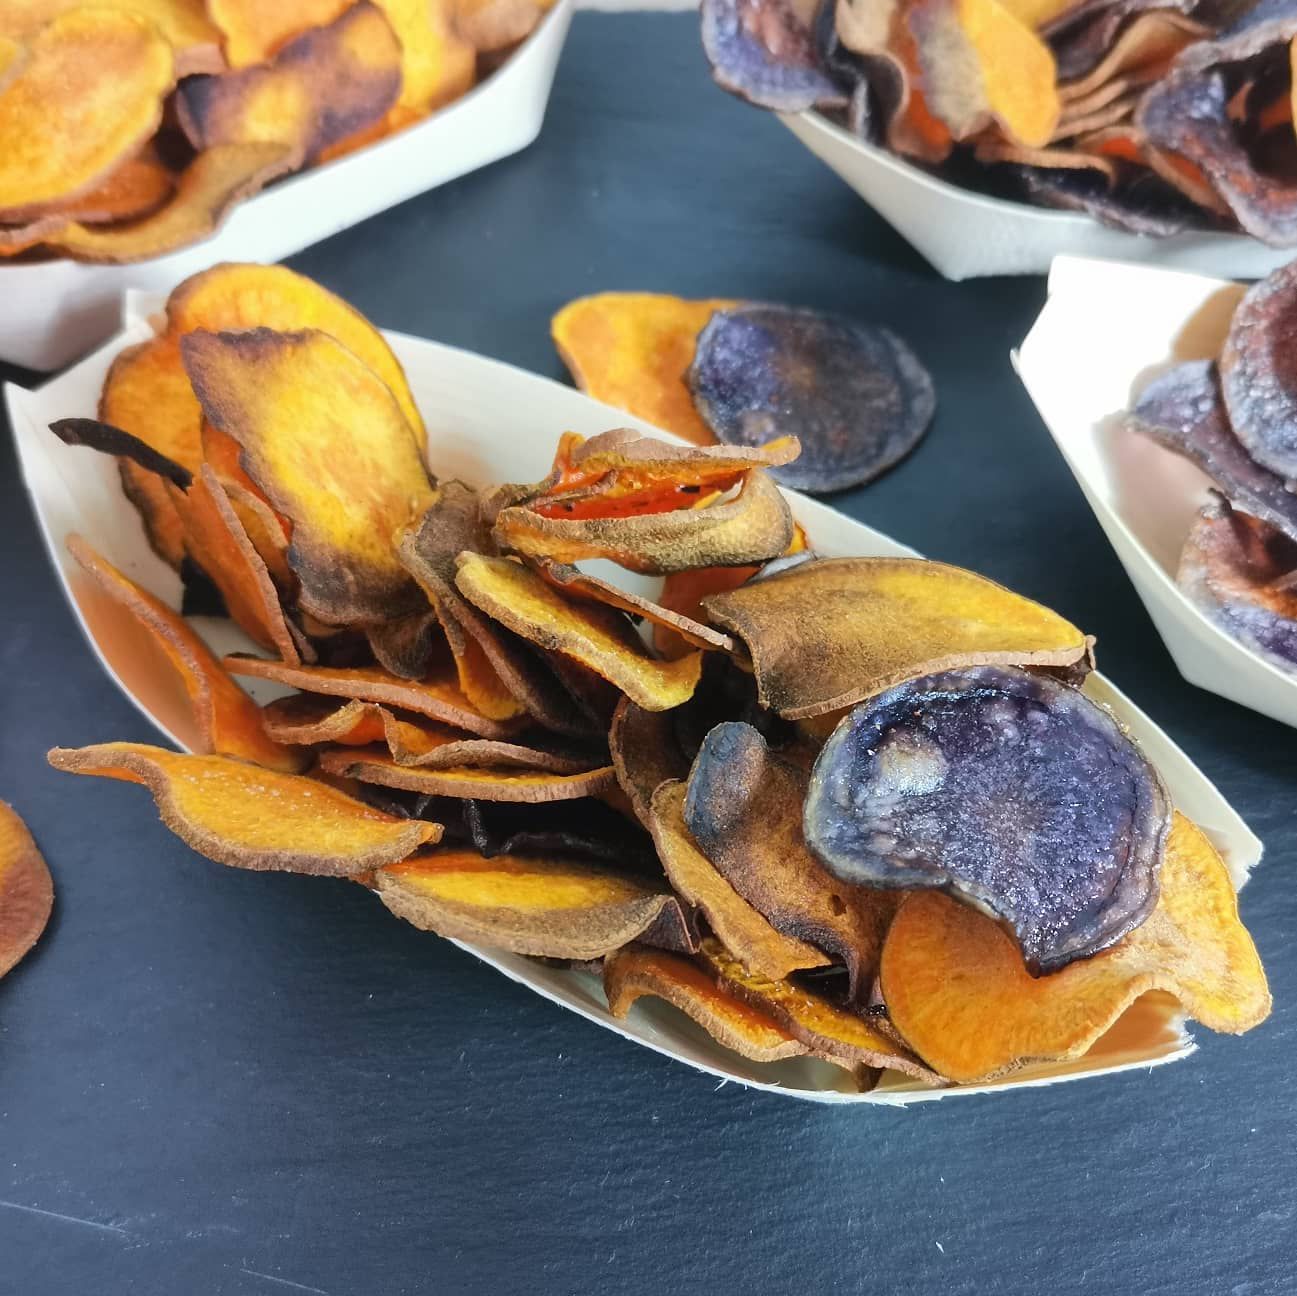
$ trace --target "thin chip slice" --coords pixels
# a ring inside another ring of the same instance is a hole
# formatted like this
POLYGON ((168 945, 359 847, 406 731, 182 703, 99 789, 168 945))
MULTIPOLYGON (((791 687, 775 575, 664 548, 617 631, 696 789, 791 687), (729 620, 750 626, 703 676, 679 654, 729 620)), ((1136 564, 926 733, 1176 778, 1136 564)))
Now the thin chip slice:
POLYGON ((262 709, 262 722, 266 733, 277 742, 296 745, 328 743, 362 746, 385 740, 384 718, 391 713, 376 704, 353 700, 342 700, 305 693, 300 693, 273 700, 262 709))
POLYGON ((145 472, 164 479, 183 490, 188 490, 194 477, 188 468, 164 455, 142 440, 118 427, 95 419, 67 418, 50 423, 50 430, 65 444, 90 448, 99 452, 127 459, 145 472))
POLYGON ((738 305, 726 298, 693 301, 663 294, 610 292, 579 298, 567 304, 551 320, 551 334, 558 351, 581 392, 696 444, 711 444, 715 437, 696 411, 684 378, 694 357, 696 338, 715 311, 738 305))
POLYGON ((1225 410, 1215 361, 1198 360, 1181 363, 1146 386, 1125 420, 1125 425, 1198 464, 1235 506, 1281 530, 1297 542, 1297 496, 1288 490, 1282 478, 1254 460, 1235 434, 1225 410))
POLYGON ((936 408, 932 378, 907 345, 888 330, 820 312, 768 305, 746 305, 716 312, 700 334, 688 381, 698 412, 721 443, 755 445, 792 434, 800 440, 801 454, 794 462, 770 470, 782 485, 817 492, 838 490, 874 479, 911 451, 928 428, 936 408))
POLYGON ((224 664, 233 674, 267 679, 311 693, 375 703, 415 713, 485 738, 506 739, 514 734, 516 726, 489 719, 475 710, 460 690, 449 672, 416 681, 404 680, 374 666, 336 667, 303 665, 294 667, 288 664, 240 654, 226 657, 224 664))
POLYGON ((283 334, 264 327, 233 333, 191 332, 181 339, 182 358, 206 419, 243 446, 243 466, 277 511, 290 519, 294 530, 287 560, 300 581, 299 604, 308 613, 332 625, 377 625, 419 609, 423 597, 397 557, 396 535, 431 503, 433 495, 416 436, 391 391, 367 365, 335 339, 315 329, 283 334))
POLYGON ((872 985, 886 929, 897 904, 896 895, 867 886, 845 884, 830 874, 812 853, 803 834, 803 807, 807 786, 807 770, 772 753, 762 735, 749 724, 730 721, 713 727, 699 751, 690 773, 681 817, 697 846, 718 871, 778 932, 827 952, 848 968, 850 997, 860 1001, 872 985))
POLYGON ((516 767, 418 765, 402 764, 379 748, 354 749, 345 748, 321 754, 320 769, 366 783, 433 796, 460 797, 483 801, 509 801, 535 803, 577 799, 597 795, 614 785, 615 778, 611 765, 578 773, 560 773, 516 767))
POLYGON ((90 191, 52 204, 43 211, 45 217, 59 215, 87 224, 97 224, 141 218, 158 209, 170 198, 175 188, 175 175, 164 165, 150 146, 117 165, 100 184, 90 191))
POLYGON ((1193 1019, 1214 1030, 1240 1034, 1266 1019, 1271 1003, 1264 972, 1251 939, 1238 918, 1237 899, 1222 861, 1201 830, 1177 812, 1167 845, 1160 901, 1148 920, 1113 948, 1047 977, 1032 978, 1012 940, 991 920, 935 891, 921 891, 908 898, 894 921, 884 950, 881 983, 891 1021, 920 1056, 944 1076, 963 1083, 990 1079, 1028 1062, 1081 1057, 1137 998, 1152 990, 1170 991, 1193 1019))
POLYGON ((1033 975, 1048 973, 1110 946, 1145 920, 1157 901, 1159 871, 1172 809, 1158 774, 1106 710, 1050 676, 984 665, 908 681, 855 708, 827 740, 815 763, 804 807, 805 841, 827 870, 844 883, 897 889, 940 888, 1001 921, 1013 934, 1033 975))
POLYGON ((48 868, 24 822, 6 802, 0 800, 0 978, 9 972, 33 947, 47 924, 53 905, 53 882, 48 868))
POLYGON ((806 1054, 810 1050, 775 1019, 719 986, 715 980, 687 958, 658 950, 623 949, 604 959, 603 984, 609 1010, 615 1018, 626 1018, 634 1002, 645 995, 662 999, 685 1014, 724 1047, 754 1061, 769 1062, 806 1054))
POLYGON ((1183 49, 1206 34, 1207 27, 1175 11, 1158 11, 1139 15, 1121 32, 1103 57, 1087 74, 1059 86, 1060 98, 1066 106, 1083 99, 1120 78, 1128 85, 1155 80, 1165 72, 1168 62, 1183 49))
POLYGON ((831 961, 823 952, 792 936, 781 933, 735 889, 700 850, 684 824, 683 813, 686 789, 683 781, 672 781, 659 785, 653 795, 648 823, 660 859, 669 881, 685 901, 698 908, 720 940, 748 972, 780 981, 795 970, 826 966, 831 961))
POLYGON ((748 972, 714 937, 701 941, 701 959, 723 988, 771 1016, 806 1045, 813 1055, 846 1067, 887 1068, 928 1083, 937 1083, 938 1077, 885 1031, 854 1012, 844 1009, 788 980, 776 980, 748 972))
POLYGON ((813 559, 769 578, 702 600, 706 615, 738 636, 750 651, 762 704, 788 719, 808 718, 844 708, 904 680, 966 665, 991 664, 1067 667, 1088 657, 1090 644, 1081 631, 1051 611, 967 570, 921 559, 893 558, 813 559))
POLYGON ((416 114, 427 114, 458 98, 472 88, 475 79, 476 51, 470 43, 456 32, 453 22, 453 0, 381 0, 381 6, 400 42, 403 51, 400 107, 416 114))
POLYGON ((645 710, 624 696, 619 702, 613 716, 608 736, 609 749, 619 785, 630 801, 637 818, 647 827, 652 828, 651 802, 654 792, 663 782, 686 778, 690 764, 676 737, 675 717, 669 712, 645 710))
POLYGON ((311 28, 287 43, 266 63, 217 76, 187 78, 178 88, 178 119, 195 150, 249 142, 281 144, 310 163, 331 146, 384 117, 401 93, 401 46, 381 8, 367 0, 359 0, 327 26, 311 28))
POLYGON ((415 612, 391 622, 366 628, 366 637, 376 660, 384 669, 403 678, 417 680, 423 678, 431 667, 436 650, 445 640, 436 613, 429 609, 424 611, 415 612))
POLYGON ((0 90, 0 221, 17 222, 39 213, 45 206, 92 190, 151 136, 161 120, 162 102, 175 80, 172 49, 149 22, 130 14, 100 7, 65 12, 34 34, 13 75, 0 90))
POLYGON ((266 62, 283 46, 309 29, 322 27, 334 22, 354 0, 278 0, 272 5, 260 0, 206 0, 206 8, 211 22, 219 30, 227 63, 230 68, 237 69, 266 62))
POLYGON ((1049 169, 1025 166, 1018 169, 1026 197, 1042 206, 1083 212, 1109 227, 1152 237, 1166 237, 1190 229, 1212 228, 1214 224, 1201 201, 1190 201, 1176 188, 1164 181, 1159 174, 1141 171, 1120 175, 1115 186, 1109 178, 1106 167, 1101 170, 1083 168, 1049 169))
POLYGON ((701 672, 701 652, 668 663, 651 658, 625 617, 612 609, 569 603, 529 568, 510 560, 465 553, 458 558, 457 589, 474 604, 507 627, 548 652, 562 653, 604 677, 646 710, 665 710, 687 701, 696 687, 701 672))
POLYGON ((1243 513, 1232 510, 1223 500, 1202 507, 1182 550, 1176 582, 1202 611, 1226 632, 1287 673, 1297 672, 1297 544, 1288 536, 1243 513))
POLYGON ((267 770, 229 756, 180 754, 142 744, 118 742, 76 749, 54 748, 48 758, 55 769, 140 783, 151 790, 164 824, 196 852, 233 867, 353 877, 404 859, 422 844, 439 840, 441 826, 419 820, 399 819, 369 807, 313 778, 267 770))
MULTIPOLYGON (((207 646, 180 616, 113 566, 77 534, 67 537, 68 550, 102 593, 130 614, 174 673, 195 726, 196 748, 202 754, 215 753, 238 757, 272 769, 295 772, 304 767, 305 757, 281 744, 266 732, 258 706, 236 685, 207 646)), ((93 627, 97 618, 93 609, 87 610, 93 627)))
POLYGON ((786 501, 764 470, 749 471, 737 496, 699 508, 619 517, 570 518, 544 516, 527 507, 511 506, 500 511, 493 534, 499 544, 523 554, 566 563, 601 556, 631 570, 655 575, 707 566, 734 566, 761 562, 783 553, 793 538, 794 524, 786 501))
POLYGON ((488 860, 472 851, 443 850, 377 871, 378 896, 391 911, 420 929, 455 939, 534 956, 586 960, 599 959, 636 940, 686 952, 694 946, 677 898, 590 862, 556 856, 527 857, 500 855, 488 860))

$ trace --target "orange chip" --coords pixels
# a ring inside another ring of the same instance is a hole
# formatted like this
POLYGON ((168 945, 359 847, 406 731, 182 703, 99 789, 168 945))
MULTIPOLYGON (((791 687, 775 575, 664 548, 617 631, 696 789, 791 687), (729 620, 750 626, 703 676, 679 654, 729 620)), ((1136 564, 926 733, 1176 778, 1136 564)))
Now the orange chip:
POLYGON ((668 663, 651 658, 623 615, 607 608, 568 603, 531 569, 510 560, 464 552, 458 560, 457 587, 466 598, 508 628, 549 652, 561 652, 602 676, 647 710, 664 710, 681 704, 693 694, 701 672, 700 652, 668 663))
POLYGON ((392 713, 377 704, 353 700, 341 700, 304 693, 278 698, 263 707, 262 720, 266 733, 277 742, 300 745, 331 743, 360 746, 385 741, 385 718, 392 713))
POLYGON ((381 0, 381 6, 403 49, 401 107, 420 114, 426 114, 460 97, 474 85, 477 51, 455 31, 453 23, 453 0, 381 0))
POLYGON ((443 850, 379 870, 375 879, 380 897, 390 910, 421 929, 454 939, 536 956, 585 960, 599 959, 636 939, 676 950, 694 947, 677 898, 591 863, 560 858, 500 855, 488 860, 471 851, 443 850))
POLYGON ((92 190, 146 141, 161 121, 162 102, 175 80, 172 49, 151 24, 130 14, 102 8, 88 8, 61 14, 35 34, 0 92, 0 221, 17 222, 39 213, 46 206, 92 190))
POLYGON ((692 301, 657 293, 603 293, 573 300, 551 319, 551 335, 578 388, 588 395, 698 445, 712 445, 716 439, 696 411, 685 377, 693 360, 697 336, 714 312, 738 304, 728 298, 692 301))
POLYGON ((206 0, 206 9, 211 22, 219 30, 228 67, 236 69, 266 62, 285 44, 310 29, 326 26, 347 10, 353 0, 276 0, 272 5, 260 0, 206 0))
POLYGON ((53 885, 49 870, 24 822, 7 803, 0 801, 0 977, 11 970, 33 947, 47 924, 53 905, 53 885))
POLYGON ((831 960, 819 950, 801 940, 780 932, 752 905, 743 898, 698 848, 683 821, 685 785, 681 780, 662 783, 653 794, 648 822, 664 871, 676 891, 704 914, 713 931, 748 972, 779 981, 795 970, 827 966, 831 960))
MULTIPOLYGON (((258 706, 236 685, 205 644, 180 616, 119 571, 78 535, 70 535, 66 547, 104 595, 126 610, 152 641, 143 651, 159 650, 181 686, 195 729, 192 745, 202 753, 218 753, 239 757, 269 768, 293 772, 303 768, 305 757, 283 746, 266 734, 258 706)), ((85 608, 93 629, 98 619, 97 610, 85 608)))
POLYGON ((919 891, 908 897, 894 920, 883 951, 881 986, 892 1022, 917 1053, 949 1079, 964 1082, 983 1081, 1027 1062, 1080 1057, 1113 1025, 1127 1007, 1149 990, 1166 990, 1177 997, 1188 1014, 1212 1029, 1241 1034, 1266 1018, 1272 1002, 1254 944, 1238 917, 1237 899, 1224 864, 1198 826, 1176 812, 1161 871, 1160 898, 1151 916, 1115 946, 1049 975, 1033 979, 1012 939, 993 921, 936 891, 919 891))
POLYGON ((161 162, 152 146, 148 146, 136 155, 127 159, 114 168, 102 182, 89 192, 51 204, 44 211, 44 215, 60 215, 85 224, 93 224, 140 218, 162 206, 171 196, 175 188, 175 176, 161 162))
POLYGON ((610 1012, 617 1018, 626 1018, 635 1000, 647 995, 665 1000, 692 1019, 724 1047, 754 1061, 768 1062, 806 1054, 810 1050, 775 1019, 721 988, 718 983, 687 958, 657 950, 624 949, 606 958, 603 967, 604 990, 610 1012))
POLYGON ((108 743, 77 749, 52 749, 48 760, 56 769, 144 784, 151 790, 164 824, 199 854, 234 867, 353 877, 406 858, 422 844, 439 840, 442 827, 425 821, 400 819, 372 808, 312 778, 267 770, 234 758, 215 755, 183 755, 138 743, 108 743))

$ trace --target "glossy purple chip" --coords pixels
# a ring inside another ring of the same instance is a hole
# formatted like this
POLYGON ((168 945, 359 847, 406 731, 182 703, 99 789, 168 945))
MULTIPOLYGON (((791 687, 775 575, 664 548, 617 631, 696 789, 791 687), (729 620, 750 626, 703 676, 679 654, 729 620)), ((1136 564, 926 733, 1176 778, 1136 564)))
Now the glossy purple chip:
POLYGON ((836 728, 816 760, 804 809, 805 839, 828 871, 844 882, 884 888, 940 888, 1002 922, 1016 938, 1032 975, 1045 974, 1106 948, 1144 921, 1157 901, 1160 861, 1170 822, 1170 802, 1157 774, 1108 712, 1076 690, 1045 675, 1003 667, 974 667, 911 680, 859 705, 836 728))
POLYGON ((803 448, 797 460, 770 472, 781 484, 810 492, 830 492, 871 481, 906 455, 924 435, 936 410, 932 378, 907 345, 886 329, 811 310, 756 304, 716 312, 699 335, 688 381, 697 410, 721 443, 756 446, 783 435, 797 435, 803 448))

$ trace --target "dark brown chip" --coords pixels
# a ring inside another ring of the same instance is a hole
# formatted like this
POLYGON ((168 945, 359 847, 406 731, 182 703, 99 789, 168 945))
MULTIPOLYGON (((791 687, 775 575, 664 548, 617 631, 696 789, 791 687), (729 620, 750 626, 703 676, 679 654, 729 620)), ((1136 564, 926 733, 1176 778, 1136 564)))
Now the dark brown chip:
POLYGON ((608 740, 617 781, 629 798, 637 816, 646 827, 652 827, 652 796, 659 785, 669 780, 685 778, 690 764, 678 743, 673 713, 647 711, 623 696, 614 714, 608 740))
POLYGON ((139 438, 110 424, 87 418, 66 418, 50 423, 50 430, 66 444, 86 447, 110 455, 128 459, 140 467, 169 481, 182 490, 187 490, 192 482, 192 473, 181 465, 159 452, 139 438))

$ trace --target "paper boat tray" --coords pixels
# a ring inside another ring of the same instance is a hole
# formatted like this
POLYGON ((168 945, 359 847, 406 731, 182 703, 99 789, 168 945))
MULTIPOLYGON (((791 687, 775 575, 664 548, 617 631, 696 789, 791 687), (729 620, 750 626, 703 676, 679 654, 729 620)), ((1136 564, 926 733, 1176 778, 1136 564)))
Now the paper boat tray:
MULTIPOLYGON (((115 462, 92 452, 64 445, 45 429, 56 417, 92 415, 109 362, 122 346, 149 336, 144 310, 158 306, 157 300, 128 300, 125 330, 80 364, 35 392, 9 385, 6 394, 21 465, 57 578, 107 674, 170 739, 184 747, 192 725, 131 651, 131 626, 116 607, 102 598, 65 552, 64 539, 73 530, 87 538, 107 558, 172 606, 178 606, 179 578, 148 548, 139 521, 120 490, 115 462)), ((673 1008, 642 999, 623 1022, 608 1014, 598 980, 588 974, 541 965, 531 959, 465 945, 469 953, 590 1021, 723 1080, 803 1099, 835 1103, 899 1104, 1055 1082, 1060 1079, 1157 1064, 1186 1056, 1194 1047, 1174 1010, 1146 1000, 1137 1005, 1081 1062, 1026 1069, 993 1084, 927 1091, 890 1072, 871 1094, 844 1092, 850 1083, 836 1067, 802 1058, 768 1065, 749 1062, 721 1049, 673 1008)), ((649 427, 557 383, 493 360, 414 337, 385 334, 405 368, 427 426, 431 458, 437 474, 473 482, 540 479, 548 468, 557 435, 566 429, 589 435, 617 426, 649 427)), ((1238 886, 1261 855, 1260 843, 1207 779, 1152 721, 1107 682, 1096 676, 1088 687, 1096 698, 1109 704, 1161 770, 1178 806, 1201 825, 1224 855, 1238 886)), ((814 500, 789 492, 789 501, 819 551, 827 555, 906 555, 914 552, 814 500)), ((253 647, 226 622, 196 622, 219 650, 253 647)), ((649 594, 661 583, 602 565, 600 571, 649 594)), ((253 690, 260 699, 275 695, 273 691, 253 690)))

